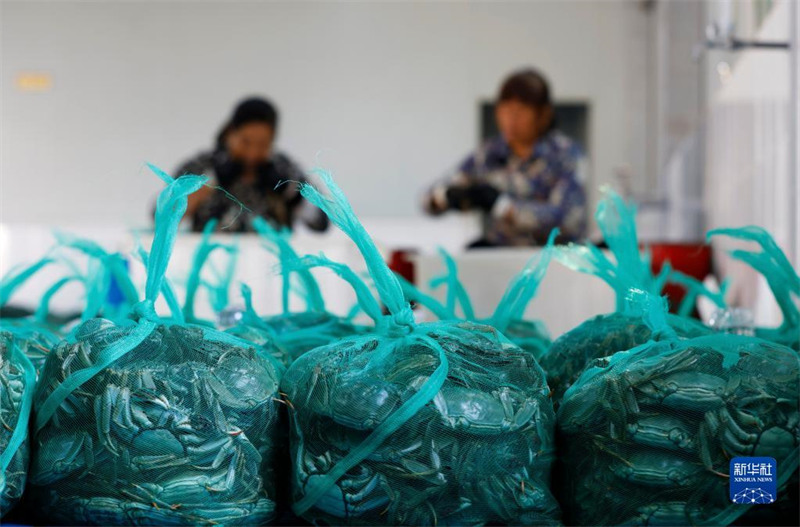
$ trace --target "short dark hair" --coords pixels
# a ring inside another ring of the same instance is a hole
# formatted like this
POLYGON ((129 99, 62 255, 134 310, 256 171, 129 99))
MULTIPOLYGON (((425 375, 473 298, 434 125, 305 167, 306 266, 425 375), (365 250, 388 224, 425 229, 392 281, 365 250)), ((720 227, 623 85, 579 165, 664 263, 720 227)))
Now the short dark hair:
POLYGON ((229 132, 247 124, 254 123, 262 123, 268 125, 273 131, 277 131, 278 119, 278 112, 275 106, 271 102, 264 98, 258 97, 250 97, 240 101, 236 106, 230 118, 217 135, 217 148, 220 149, 224 147, 225 138, 229 132))
POLYGON ((517 71, 508 76, 501 85, 498 97, 498 103, 501 102, 515 100, 534 107, 545 107, 552 106, 549 83, 541 73, 532 68, 517 71))
POLYGON ((274 129, 277 127, 278 119, 278 112, 274 105, 269 101, 263 98, 257 97, 253 97, 242 100, 238 103, 229 122, 230 129, 234 129, 247 124, 255 122, 267 124, 274 129))

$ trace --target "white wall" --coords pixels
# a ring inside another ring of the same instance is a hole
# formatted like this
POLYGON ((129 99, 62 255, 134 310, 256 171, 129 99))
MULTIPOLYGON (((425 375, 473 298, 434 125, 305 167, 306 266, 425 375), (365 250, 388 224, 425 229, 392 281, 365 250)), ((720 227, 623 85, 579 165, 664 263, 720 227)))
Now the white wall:
POLYGON ((637 2, 435 3, 364 3, 104 2, 1 2, 2 76, 1 222, 144 222, 159 182, 142 168, 147 160, 171 170, 185 157, 208 145, 235 100, 245 94, 266 93, 278 103, 284 115, 279 144, 309 168, 318 160, 335 171, 358 211, 366 216, 404 216, 419 214, 416 200, 421 189, 456 163, 478 140, 477 101, 493 95, 502 76, 517 66, 534 63, 550 75, 557 99, 590 100, 592 107, 593 188, 612 178, 617 166, 630 163, 640 188, 645 187, 645 56, 646 15, 637 2), (14 78, 24 70, 51 74, 53 89, 40 93, 19 91, 14 78))
MULTIPOLYGON (((790 54, 785 50, 746 50, 735 53, 707 52, 709 104, 706 134, 708 147, 705 170, 705 201, 708 228, 759 225, 768 230, 791 259, 795 258, 793 244, 800 230, 795 216, 798 205, 795 192, 798 175, 790 164, 792 99, 798 97, 798 93, 790 93, 790 54), (731 68, 730 76, 719 76, 720 66, 725 61, 731 68)), ((739 245, 724 239, 715 241, 717 265, 722 275, 734 278, 728 301, 754 309, 757 321, 765 323, 780 320, 779 311, 765 281, 748 267, 727 257, 723 251, 739 245)), ((760 28, 748 28, 746 15, 753 13, 752 2, 738 3, 737 35, 751 33, 755 40, 786 42, 789 38, 790 4, 789 0, 778 0, 760 28)), ((713 21, 721 16, 714 3, 709 5, 708 18, 713 21)))

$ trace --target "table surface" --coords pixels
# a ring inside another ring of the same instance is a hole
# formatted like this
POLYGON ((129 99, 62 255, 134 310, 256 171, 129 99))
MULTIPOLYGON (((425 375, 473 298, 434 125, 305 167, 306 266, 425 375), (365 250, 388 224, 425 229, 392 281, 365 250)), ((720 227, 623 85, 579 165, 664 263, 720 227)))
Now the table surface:
MULTIPOLYGON (((417 283, 424 291, 431 278, 442 273, 443 266, 436 250, 439 245, 449 250, 457 261, 462 281, 468 290, 478 316, 488 316, 493 311, 511 279, 539 249, 494 249, 463 251, 463 246, 477 233, 471 220, 412 219, 400 221, 389 218, 365 221, 365 226, 385 254, 391 249, 414 248, 417 283)), ((600 280, 568 270, 553 261, 536 297, 528 306, 526 317, 542 320, 554 337, 594 315, 611 311, 614 306, 613 292, 600 280)), ((239 283, 247 283, 253 291, 254 307, 262 316, 281 312, 281 282, 277 268, 277 259, 264 249, 259 238, 253 234, 238 235, 220 234, 213 238, 224 243, 237 243, 239 250, 236 271, 229 292, 230 304, 242 306, 239 283)), ((54 239, 51 229, 43 226, 0 224, 0 272, 4 273, 12 266, 38 259, 52 246, 54 239)), ((299 254, 324 254, 329 258, 349 265, 359 272, 365 270, 362 258, 351 241, 334 228, 322 235, 299 229, 293 235, 292 243, 299 254)), ((152 233, 134 234, 124 226, 82 226, 64 226, 63 231, 90 238, 110 250, 131 254, 138 241, 148 249, 152 240, 152 233)), ((184 232, 177 237, 168 272, 180 300, 184 298, 186 278, 201 235, 184 232)), ((327 269, 312 271, 319 281, 328 310, 346 315, 355 303, 355 296, 348 284, 327 269)), ((63 274, 63 269, 53 267, 44 270, 14 295, 13 304, 33 308, 45 289, 63 274)), ((53 299, 53 310, 59 313, 80 310, 82 290, 74 283, 53 299)), ((196 299, 196 315, 211 320, 216 316, 211 307, 206 290, 200 290, 196 299)), ((130 267, 135 283, 143 290, 145 275, 143 265, 131 257, 130 267)), ((219 269, 225 268, 227 254, 217 251, 211 256, 211 265, 219 269)), ((160 300, 156 306, 160 313, 167 313, 166 305, 160 300)), ((299 299, 293 298, 292 309, 304 308, 299 299)), ((204 277, 211 278, 210 269, 204 269, 204 277)), ((85 258, 77 257, 79 264, 84 265, 85 258)), ((418 316, 425 318, 425 312, 418 312, 418 316)), ((444 295, 441 290, 433 295, 444 295)))

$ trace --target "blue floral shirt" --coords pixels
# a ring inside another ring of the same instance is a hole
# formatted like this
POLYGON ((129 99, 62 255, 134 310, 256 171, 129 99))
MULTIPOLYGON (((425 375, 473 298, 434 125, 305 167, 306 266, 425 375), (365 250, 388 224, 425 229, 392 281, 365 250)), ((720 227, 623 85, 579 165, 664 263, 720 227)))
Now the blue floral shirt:
POLYGON ((440 182, 432 188, 426 200, 428 211, 434 214, 444 212, 446 205, 442 197, 449 187, 466 186, 477 183, 488 183, 501 193, 484 220, 484 236, 490 244, 514 246, 543 244, 553 228, 559 227, 561 231, 560 241, 573 241, 584 237, 587 223, 586 196, 579 177, 579 169, 584 158, 581 150, 576 143, 558 131, 551 131, 535 144, 530 156, 524 159, 515 156, 506 142, 500 137, 489 140, 462 162, 455 174, 440 182))

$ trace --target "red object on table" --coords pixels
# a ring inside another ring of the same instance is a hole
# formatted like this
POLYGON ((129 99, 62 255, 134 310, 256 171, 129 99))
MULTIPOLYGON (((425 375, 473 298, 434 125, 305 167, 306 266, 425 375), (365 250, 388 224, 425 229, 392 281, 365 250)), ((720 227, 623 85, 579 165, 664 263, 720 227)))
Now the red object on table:
POLYGON ((391 252, 388 263, 388 267, 393 271, 404 278, 410 283, 414 284, 415 275, 413 261, 408 257, 415 252, 414 250, 398 249, 391 252))
MULTIPOLYGON (((712 271, 712 253, 710 245, 693 243, 654 243, 649 245, 652 256, 651 267, 654 273, 659 273, 665 262, 669 261, 673 269, 695 278, 702 282, 712 271)), ((668 296, 671 311, 675 311, 686 293, 686 289, 682 286, 673 284, 667 284, 661 293, 668 296)))

